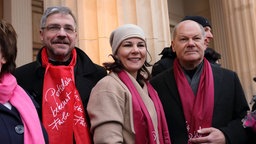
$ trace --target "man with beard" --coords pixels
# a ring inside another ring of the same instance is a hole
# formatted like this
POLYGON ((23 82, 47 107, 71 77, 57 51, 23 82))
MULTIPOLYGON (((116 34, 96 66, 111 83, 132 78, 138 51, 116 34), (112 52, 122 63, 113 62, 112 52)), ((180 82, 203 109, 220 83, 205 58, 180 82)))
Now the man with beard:
POLYGON ((15 75, 19 84, 37 101, 38 105, 37 107, 40 119, 41 119, 48 133, 50 143, 55 144, 59 143, 63 144, 82 143, 91 143, 90 137, 88 129, 86 110, 87 104, 91 90, 98 81, 107 74, 104 68, 93 63, 87 55, 80 49, 75 46, 77 39, 77 24, 74 16, 69 8, 60 6, 60 7, 48 7, 42 16, 40 30, 40 36, 43 46, 37 56, 37 60, 35 61, 20 67, 15 71, 15 75))

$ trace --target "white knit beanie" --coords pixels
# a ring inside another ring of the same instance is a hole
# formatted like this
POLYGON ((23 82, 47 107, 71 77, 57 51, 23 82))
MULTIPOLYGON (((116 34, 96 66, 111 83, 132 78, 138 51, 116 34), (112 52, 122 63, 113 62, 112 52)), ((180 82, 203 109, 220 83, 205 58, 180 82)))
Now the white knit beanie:
POLYGON ((112 48, 112 54, 115 55, 118 48, 122 42, 123 41, 129 38, 131 38, 136 37, 141 39, 145 41, 146 41, 145 35, 142 29, 136 25, 132 24, 127 24, 123 25, 119 27, 112 32, 110 36, 110 44, 112 48))

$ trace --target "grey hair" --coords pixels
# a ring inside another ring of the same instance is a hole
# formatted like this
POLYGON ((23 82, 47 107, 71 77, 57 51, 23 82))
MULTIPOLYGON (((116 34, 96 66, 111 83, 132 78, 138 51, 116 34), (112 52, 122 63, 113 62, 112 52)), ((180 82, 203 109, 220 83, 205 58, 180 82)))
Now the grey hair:
MULTIPOLYGON (((174 40, 177 34, 177 29, 180 25, 180 24, 184 22, 185 21, 183 21, 179 23, 174 27, 172 35, 172 39, 174 40)), ((200 29, 202 33, 202 36, 205 37, 206 35, 204 28, 202 25, 192 20, 184 20, 187 21, 192 21, 199 25, 200 29)))
POLYGON ((77 23, 76 19, 72 12, 68 7, 60 6, 56 6, 52 7, 48 7, 45 11, 41 19, 40 26, 41 29, 45 27, 47 18, 51 15, 54 14, 59 13, 69 15, 71 15, 74 20, 75 24, 75 28, 77 24, 77 23))

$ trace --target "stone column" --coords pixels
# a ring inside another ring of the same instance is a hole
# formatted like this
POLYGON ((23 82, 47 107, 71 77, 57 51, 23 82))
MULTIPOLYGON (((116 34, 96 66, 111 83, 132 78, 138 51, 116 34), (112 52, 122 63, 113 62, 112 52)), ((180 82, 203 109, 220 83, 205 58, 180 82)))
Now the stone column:
POLYGON ((252 78, 256 76, 256 29, 255 24, 256 16, 255 18, 256 11, 255 7, 256 5, 254 0, 209 0, 211 9, 211 13, 213 25, 214 43, 216 50, 220 52, 222 56, 222 61, 221 59, 222 66, 237 72, 240 79, 246 95, 248 101, 252 100, 251 99, 253 94, 256 94, 256 85, 252 78))
POLYGON ((18 36, 17 44, 18 46, 18 52, 16 62, 17 66, 19 66, 27 63, 32 61, 32 55, 33 57, 32 50, 32 19, 31 14, 32 10, 31 5, 31 0, 5 0, 3 3, 3 15, 4 13, 3 18, 11 23, 15 29, 18 36))

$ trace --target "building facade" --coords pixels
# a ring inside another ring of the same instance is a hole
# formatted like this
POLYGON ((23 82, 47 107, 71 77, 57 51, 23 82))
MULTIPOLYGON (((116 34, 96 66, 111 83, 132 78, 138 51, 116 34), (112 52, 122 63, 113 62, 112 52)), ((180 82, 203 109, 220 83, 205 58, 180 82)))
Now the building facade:
POLYGON ((210 46, 222 55, 221 63, 222 67, 228 68, 237 72, 245 91, 248 102, 252 99, 252 95, 256 94, 256 83, 252 80, 256 75, 256 0, 164 0, 0 0, 0 18, 6 19, 13 24, 18 34, 18 48, 17 65, 19 66, 34 60, 38 50, 42 47, 39 35, 39 25, 41 16, 45 8, 49 6, 63 5, 71 8, 77 18, 78 24, 78 32, 79 38, 77 46, 84 50, 95 63, 101 64, 106 61, 112 60, 108 55, 112 52, 109 43, 109 36, 111 31, 120 25, 130 23, 139 25, 146 32, 148 48, 150 55, 148 59, 152 64, 160 58, 159 54, 163 48, 170 45, 172 28, 176 24, 186 15, 200 15, 208 18, 212 24, 214 39, 210 46))

